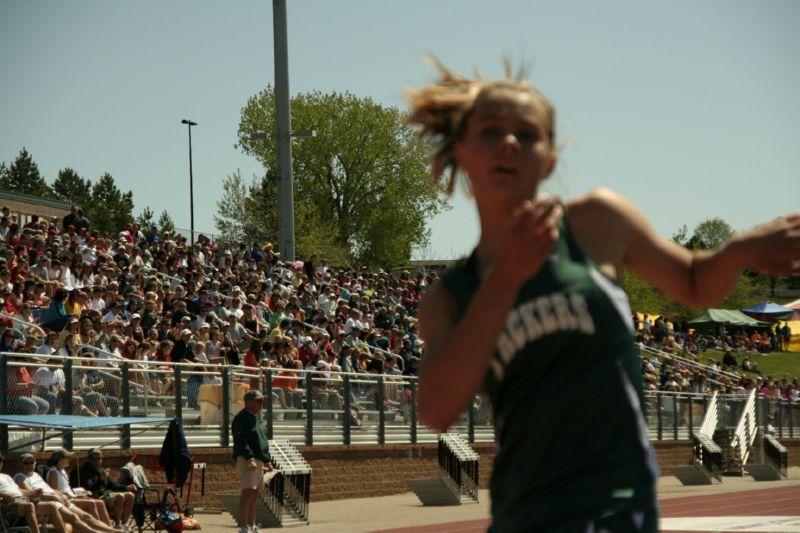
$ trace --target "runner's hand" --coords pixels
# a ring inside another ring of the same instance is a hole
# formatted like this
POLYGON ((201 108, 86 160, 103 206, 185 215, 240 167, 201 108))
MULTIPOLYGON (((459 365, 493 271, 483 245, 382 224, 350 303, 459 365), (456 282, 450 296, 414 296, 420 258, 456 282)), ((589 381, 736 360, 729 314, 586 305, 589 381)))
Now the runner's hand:
POLYGON ((734 237, 734 241, 739 241, 743 258, 748 266, 753 269, 766 274, 779 275, 800 274, 800 213, 779 218, 760 225, 744 233, 734 237))
POLYGON ((559 235, 558 225, 563 215, 560 203, 554 198, 539 198, 526 202, 514 211, 512 218, 502 238, 498 256, 494 267, 503 277, 516 286, 520 286, 538 272, 546 260, 553 246, 557 242, 559 235))

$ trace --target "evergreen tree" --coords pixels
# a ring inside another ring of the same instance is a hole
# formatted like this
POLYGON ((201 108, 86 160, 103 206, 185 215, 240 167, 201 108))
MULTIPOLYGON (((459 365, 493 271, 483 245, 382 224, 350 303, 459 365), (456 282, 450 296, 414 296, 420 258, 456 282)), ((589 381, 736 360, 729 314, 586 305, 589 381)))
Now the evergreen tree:
POLYGON ((4 171, 0 177, 0 189, 47 198, 53 198, 55 195, 44 179, 39 170, 30 153, 23 147, 19 154, 12 164, 4 171))
POLYGON ((93 228, 113 236, 126 228, 133 218, 133 201, 131 192, 122 193, 116 185, 113 177, 108 172, 101 176, 100 180, 92 186, 91 199, 90 203, 83 208, 89 219, 93 228))
POLYGON ((52 188, 56 196, 77 206, 85 207, 90 203, 92 195, 92 185, 90 180, 81 178, 74 169, 67 167, 60 170, 52 188))
POLYGON ((136 218, 136 223, 139 227, 141 232, 146 235, 153 229, 157 228, 154 218, 154 213, 149 207, 145 207, 141 214, 136 218))
POLYGON ((161 214, 158 220, 157 225, 159 233, 162 237, 167 238, 174 237, 176 229, 173 221, 171 217, 165 209, 161 214))
POLYGON ((225 240, 233 242, 242 242, 250 240, 246 234, 246 228, 250 215, 246 210, 246 202, 248 194, 248 189, 238 169, 223 180, 223 197, 217 201, 217 213, 213 217, 217 229, 225 240))

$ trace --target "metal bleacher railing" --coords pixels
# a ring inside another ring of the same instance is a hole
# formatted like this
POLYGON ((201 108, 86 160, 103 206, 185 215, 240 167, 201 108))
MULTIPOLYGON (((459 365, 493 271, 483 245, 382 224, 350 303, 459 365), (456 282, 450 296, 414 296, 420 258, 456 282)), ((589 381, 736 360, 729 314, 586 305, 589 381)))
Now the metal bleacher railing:
MULTIPOLYGON (((206 365, 129 360, 90 347, 95 357, 69 357, 11 353, 0 354, 0 413, 21 415, 54 413, 90 416, 181 417, 190 446, 230 446, 230 421, 242 406, 243 391, 258 386, 274 401, 266 403, 263 415, 269 438, 285 440, 295 444, 368 444, 437 443, 437 434, 418 423, 416 400, 417 381, 415 377, 366 373, 323 372, 262 367, 206 365)), ((119 431, 82 429, 43 441, 42 431, 0 424, 0 449, 42 446, 84 449, 96 446, 127 448, 160 448, 166 429, 147 425, 120 426, 119 431)), ((649 438, 656 440, 690 440, 699 430, 712 398, 707 394, 652 391, 643 396, 649 438)), ((800 435, 800 402, 772 401, 762 397, 755 400, 755 422, 762 428, 771 414, 778 439, 800 435)), ((469 442, 494 442, 495 436, 490 403, 485 395, 476 395, 470 408, 449 430, 462 436, 469 442)), ((747 396, 719 394, 717 402, 721 425, 736 426, 747 396)))
POLYGON ((738 448, 740 464, 746 464, 754 442, 758 433, 758 428, 756 422, 756 413, 755 402, 756 392, 753 388, 749 393, 734 434, 733 446, 738 448))
POLYGON ((696 462, 700 464, 711 477, 711 478, 721 482, 722 464, 722 449, 713 439, 717 426, 719 418, 718 414, 719 410, 718 393, 715 391, 707 403, 704 418, 698 431, 694 433, 692 440, 693 442, 693 454, 696 462))
POLYGON ((785 478, 788 476, 788 456, 787 449, 775 439, 775 437, 771 435, 766 435, 764 442, 764 450, 766 463, 772 466, 776 470, 785 478))
MULTIPOLYGON (((231 446, 230 421, 243 405, 243 393, 250 388, 260 388, 272 402, 266 402, 262 417, 270 439, 280 439, 296 444, 436 443, 438 434, 418 424, 416 404, 416 378, 407 376, 294 370, 275 368, 127 360, 93 348, 82 347, 95 352, 94 357, 72 357, 11 353, 0 354, 0 415, 67 414, 91 416, 176 417, 182 419, 189 446, 231 446)), ((40 429, 34 430, 12 425, 0 425, 0 449, 66 448, 83 449, 98 446, 117 448, 160 448, 166 430, 162 426, 139 424, 120 427, 118 431, 81 429, 63 434, 51 432, 45 437, 40 429)), ((451 429, 473 442, 493 442, 495 438, 489 402, 478 395, 469 411, 451 429)))

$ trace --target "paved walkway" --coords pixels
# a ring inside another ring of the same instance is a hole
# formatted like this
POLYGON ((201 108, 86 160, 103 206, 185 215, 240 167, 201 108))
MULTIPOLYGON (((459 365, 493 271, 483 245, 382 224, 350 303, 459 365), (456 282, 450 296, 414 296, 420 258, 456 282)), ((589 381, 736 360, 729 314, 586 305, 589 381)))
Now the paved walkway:
MULTIPOLYGON (((350 532, 354 533, 380 531, 396 533, 408 531, 432 533, 455 532, 463 533, 485 531, 489 518, 489 491, 481 490, 478 504, 441 507, 423 507, 413 493, 366 499, 352 499, 312 503, 310 509, 311 526, 298 528, 298 532, 350 532)), ((664 525, 671 531, 724 531, 733 528, 739 531, 800 531, 800 520, 791 517, 800 513, 800 500, 797 501, 796 512, 781 511, 781 516, 762 517, 750 525, 720 521, 719 516, 741 517, 741 497, 719 498, 724 494, 742 492, 742 498, 752 500, 762 494, 766 499, 773 496, 769 493, 790 490, 792 494, 800 494, 800 466, 789 469, 789 480, 757 483, 750 478, 725 477, 722 484, 699 486, 684 486, 673 476, 662 477, 659 481, 659 499, 667 521, 664 525), (702 513, 703 506, 686 509, 682 501, 668 502, 672 499, 684 498, 688 501, 704 502, 707 498, 718 517, 714 523, 707 519, 708 513, 702 513)), ((211 515, 197 514, 205 533, 235 533, 237 529, 233 518, 226 513, 211 515)))

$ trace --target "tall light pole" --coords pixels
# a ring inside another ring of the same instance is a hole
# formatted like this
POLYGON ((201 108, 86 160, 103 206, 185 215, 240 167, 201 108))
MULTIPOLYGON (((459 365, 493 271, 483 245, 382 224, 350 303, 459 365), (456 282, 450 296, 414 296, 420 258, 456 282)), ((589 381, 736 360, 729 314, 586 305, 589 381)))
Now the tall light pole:
POLYGON ((189 167, 190 189, 190 240, 192 247, 194 244, 194 220, 193 197, 193 183, 192 160, 192 148, 191 127, 199 125, 197 123, 187 119, 183 119, 180 124, 186 124, 188 127, 189 149, 189 167))
MULTIPOLYGON (((282 238, 285 235, 281 233, 281 217, 285 210, 282 206, 281 201, 281 177, 278 173, 279 200, 278 207, 278 226, 279 232, 278 239, 280 244, 284 242, 282 238)), ((287 136, 290 138, 312 138, 317 136, 317 130, 300 130, 292 132, 287 136)), ((269 141, 273 136, 266 132, 261 131, 251 133, 249 137, 251 141, 269 141)), ((294 235, 293 224, 293 215, 290 221, 291 225, 292 247, 292 252, 294 252, 293 239, 294 235)), ((292 186, 290 182, 290 190, 289 194, 292 195, 292 203, 293 199, 292 186)), ((287 257, 282 254, 284 248, 280 247, 282 258, 287 257)), ((292 210, 293 212, 293 203, 292 210)))
POLYGON ((290 103, 289 98, 288 47, 286 13, 286 0, 273 0, 274 52, 275 78, 276 132, 278 173, 278 226, 279 250, 283 260, 291 261, 295 259, 294 219, 292 168, 290 103))

